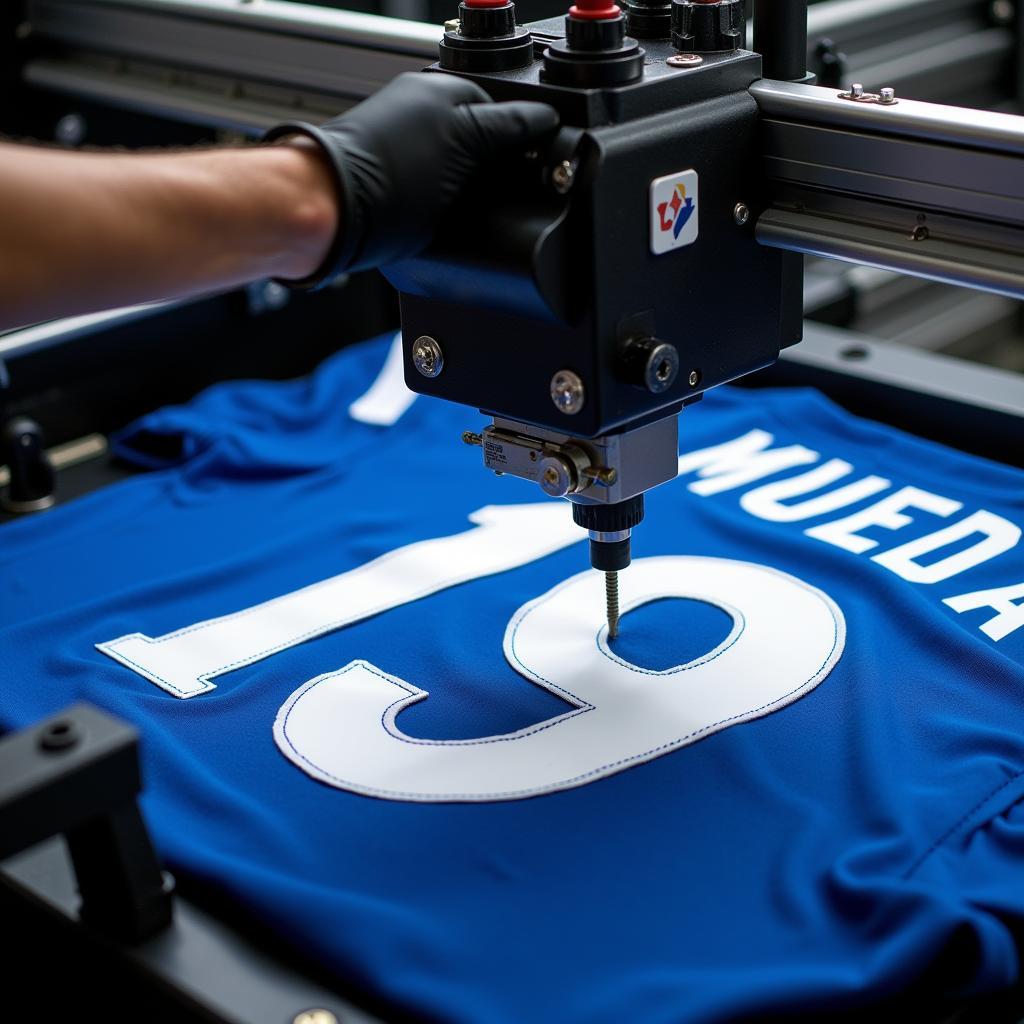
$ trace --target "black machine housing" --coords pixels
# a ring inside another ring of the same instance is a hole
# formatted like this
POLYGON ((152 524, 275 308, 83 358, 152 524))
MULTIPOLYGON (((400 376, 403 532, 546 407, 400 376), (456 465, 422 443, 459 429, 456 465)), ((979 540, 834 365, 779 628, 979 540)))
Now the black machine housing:
POLYGON ((708 389, 773 363, 782 348, 801 340, 802 279, 800 258, 759 246, 752 230, 761 206, 761 174, 757 152, 758 112, 747 88, 761 77, 761 57, 746 50, 703 54, 696 66, 680 68, 666 62, 678 54, 669 41, 645 40, 644 73, 636 82, 611 87, 579 88, 546 83, 542 58, 546 46, 565 36, 561 18, 532 24, 535 60, 526 68, 465 74, 497 100, 526 99, 548 102, 560 112, 562 128, 548 147, 493 167, 457 207, 427 253, 385 270, 400 293, 406 380, 412 390, 477 407, 483 412, 586 438, 612 433, 675 413, 708 389), (693 244, 656 256, 651 250, 651 184, 655 179, 691 169, 699 174, 698 237, 693 244), (653 338, 676 346, 681 369, 671 387, 655 394, 630 372, 629 344, 653 338), (581 410, 569 416, 555 407, 548 390, 553 375, 568 368, 582 379, 587 394, 581 410), (443 373, 425 378, 414 367, 411 351, 417 337, 434 338, 444 353, 443 373))

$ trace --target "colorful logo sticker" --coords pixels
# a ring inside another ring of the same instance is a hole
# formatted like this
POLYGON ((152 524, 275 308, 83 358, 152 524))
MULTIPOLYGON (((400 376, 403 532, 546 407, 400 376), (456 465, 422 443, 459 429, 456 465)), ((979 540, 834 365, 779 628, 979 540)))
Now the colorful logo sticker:
POLYGON ((650 186, 651 250, 656 255, 689 245, 696 241, 699 233, 698 216, 698 176, 696 171, 689 170, 655 179, 650 186))

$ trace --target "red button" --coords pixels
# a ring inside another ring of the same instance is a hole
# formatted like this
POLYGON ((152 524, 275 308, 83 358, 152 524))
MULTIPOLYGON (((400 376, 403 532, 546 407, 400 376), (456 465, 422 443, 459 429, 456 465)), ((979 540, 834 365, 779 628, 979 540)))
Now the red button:
POLYGON ((569 9, 570 18, 584 20, 599 20, 617 18, 621 13, 620 8, 611 0, 577 0, 576 4, 569 9))

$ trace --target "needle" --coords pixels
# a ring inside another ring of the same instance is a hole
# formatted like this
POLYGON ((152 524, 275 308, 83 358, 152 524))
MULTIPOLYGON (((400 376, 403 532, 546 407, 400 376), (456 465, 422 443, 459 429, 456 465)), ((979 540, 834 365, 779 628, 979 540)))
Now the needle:
POLYGON ((619 630, 619 588, 617 571, 607 571, 605 575, 608 634, 609 639, 617 638, 619 630))

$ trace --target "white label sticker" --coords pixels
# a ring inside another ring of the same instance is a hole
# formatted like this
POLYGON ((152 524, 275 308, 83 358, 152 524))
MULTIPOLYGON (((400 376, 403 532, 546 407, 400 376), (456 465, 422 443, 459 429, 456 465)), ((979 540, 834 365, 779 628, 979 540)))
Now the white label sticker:
POLYGON ((691 169, 655 179, 650 187, 651 252, 656 255, 693 244, 697 240, 699 232, 698 189, 698 173, 691 169))

